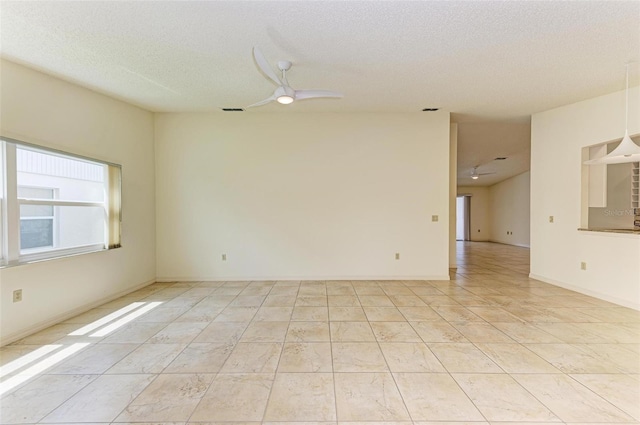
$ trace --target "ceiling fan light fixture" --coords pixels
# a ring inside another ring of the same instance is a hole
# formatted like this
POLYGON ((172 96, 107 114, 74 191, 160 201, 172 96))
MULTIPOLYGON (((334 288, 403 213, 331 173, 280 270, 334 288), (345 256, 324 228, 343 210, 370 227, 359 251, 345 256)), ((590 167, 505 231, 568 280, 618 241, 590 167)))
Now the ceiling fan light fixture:
POLYGON ((294 98, 286 94, 280 96, 275 100, 281 104, 288 105, 286 104, 291 104, 294 100, 294 98))
POLYGON ((259 49, 255 46, 253 49, 253 57, 258 68, 264 75, 268 79, 275 83, 277 87, 271 96, 246 107, 248 108, 265 105, 273 101, 276 101, 281 104, 286 105, 290 104, 297 100, 320 98, 342 98, 344 94, 327 90, 295 90, 290 87, 285 73, 291 68, 292 64, 290 61, 278 61, 277 65, 282 74, 280 77, 271 67, 259 49))
POLYGON ((284 85, 277 88, 274 94, 277 102, 281 104, 286 105, 291 104, 295 99, 295 91, 289 87, 284 85))
POLYGON ((480 177, 477 175, 472 175, 471 177, 472 179, 476 180, 480 177))

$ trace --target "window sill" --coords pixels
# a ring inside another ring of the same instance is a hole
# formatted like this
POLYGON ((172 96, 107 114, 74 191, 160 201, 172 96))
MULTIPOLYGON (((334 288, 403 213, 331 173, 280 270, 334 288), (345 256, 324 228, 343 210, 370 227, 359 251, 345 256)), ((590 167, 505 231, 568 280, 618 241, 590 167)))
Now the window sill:
POLYGON ((17 261, 5 263, 0 263, 0 269, 14 267, 43 262, 73 257, 101 252, 109 251, 118 248, 112 248, 108 249, 101 245, 94 247, 83 247, 54 251, 49 251, 45 254, 51 254, 55 252, 56 256, 44 256, 44 253, 34 254, 30 254, 22 257, 17 261))

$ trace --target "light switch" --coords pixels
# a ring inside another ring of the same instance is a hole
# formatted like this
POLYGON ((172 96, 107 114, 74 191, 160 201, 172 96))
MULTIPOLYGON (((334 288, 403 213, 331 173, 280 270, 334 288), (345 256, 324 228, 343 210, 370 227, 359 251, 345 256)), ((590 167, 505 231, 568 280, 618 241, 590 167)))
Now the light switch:
POLYGON ((554 223, 554 216, 549 216, 549 221, 550 223, 554 223))

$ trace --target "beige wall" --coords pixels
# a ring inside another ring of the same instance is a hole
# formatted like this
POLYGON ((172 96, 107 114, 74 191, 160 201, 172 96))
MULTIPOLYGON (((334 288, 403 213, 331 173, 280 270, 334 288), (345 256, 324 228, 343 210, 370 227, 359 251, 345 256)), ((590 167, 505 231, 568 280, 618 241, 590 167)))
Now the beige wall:
POLYGON ((470 235, 471 241, 488 241, 490 238, 490 221, 489 198, 489 191, 488 187, 473 187, 461 186, 457 188, 457 195, 471 195, 470 206, 470 235))
MULTIPOLYGON (((599 297, 608 300, 640 309, 640 235, 628 235, 578 231, 581 221, 581 151, 583 147, 622 138, 624 130, 624 91, 611 94, 540 113, 532 115, 531 202, 531 276, 535 278, 599 297), (581 261, 587 263, 587 270, 580 270, 581 261), (554 223, 549 223, 549 216, 554 216, 554 223)), ((640 133, 640 88, 636 87, 630 90, 629 134, 640 133)))
POLYGON ((530 246, 530 172, 526 172, 489 187, 489 203, 488 208, 490 212, 490 241, 526 247, 530 246))
POLYGON ((157 180, 157 274, 159 279, 318 279, 401 278, 448 279, 449 253, 449 114, 443 111, 435 113, 397 114, 375 113, 332 114, 326 113, 292 114, 157 114, 155 127, 157 180), (439 215, 439 221, 432 223, 432 215, 439 215), (395 260, 395 253, 400 253, 400 260, 395 260))
POLYGON ((153 117, 151 113, 7 61, 1 61, 0 106, 2 111, 0 129, 2 136, 120 164, 123 168, 123 248, 106 252, 101 252, 0 269, 0 336, 3 344, 116 296, 153 281, 155 277, 155 217, 153 149, 153 117), (16 289, 23 289, 23 302, 12 303, 12 291, 16 289))

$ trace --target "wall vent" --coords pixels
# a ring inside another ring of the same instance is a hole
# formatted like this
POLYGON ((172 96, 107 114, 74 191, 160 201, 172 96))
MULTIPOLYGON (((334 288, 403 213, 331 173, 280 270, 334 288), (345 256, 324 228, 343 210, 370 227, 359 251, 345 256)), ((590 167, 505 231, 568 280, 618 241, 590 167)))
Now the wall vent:
POLYGON ((229 112, 244 112, 244 109, 242 108, 222 108, 221 107, 222 111, 229 112))

